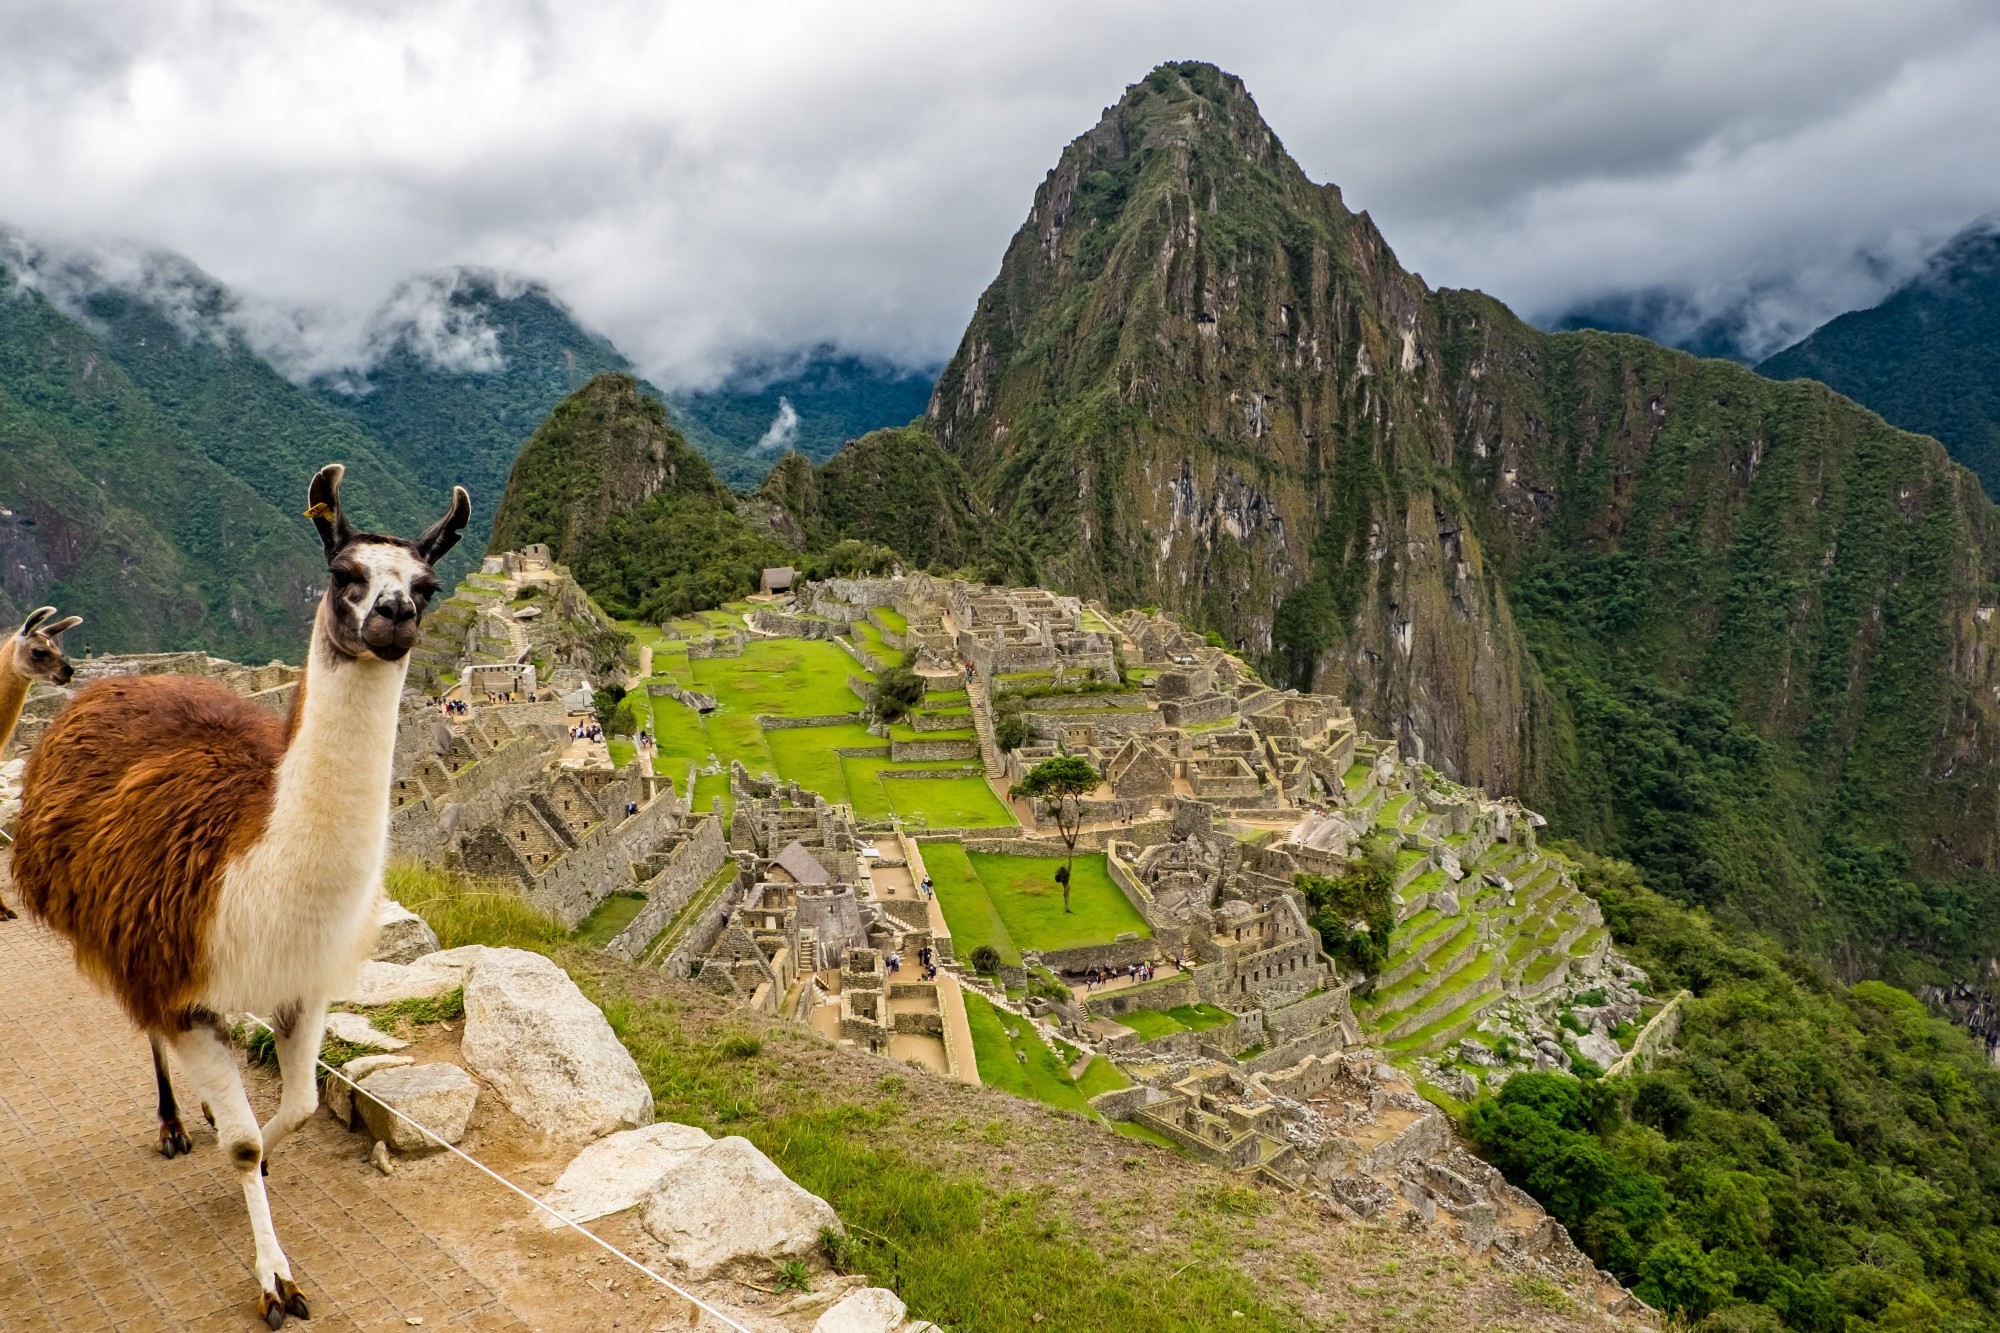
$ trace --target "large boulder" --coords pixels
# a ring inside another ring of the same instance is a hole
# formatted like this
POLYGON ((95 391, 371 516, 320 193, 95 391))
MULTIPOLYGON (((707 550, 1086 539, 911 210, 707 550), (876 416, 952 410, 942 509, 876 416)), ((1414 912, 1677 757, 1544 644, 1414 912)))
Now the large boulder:
POLYGON ((439 1150, 440 1144, 401 1117, 407 1117, 433 1132, 446 1143, 456 1144, 465 1133, 477 1101, 478 1086, 463 1069, 449 1063, 433 1063, 378 1070, 359 1082, 354 1102, 367 1129, 376 1138, 401 1153, 421 1153, 439 1150))
POLYGON ((831 1205, 794 1183, 748 1140, 733 1135, 691 1152, 674 1154, 662 1179, 642 1204, 641 1225, 667 1249, 669 1256, 699 1279, 712 1276, 739 1260, 770 1261, 808 1256, 818 1250, 823 1229, 841 1227, 831 1205))
POLYGON ((466 1019, 460 1051, 470 1068, 488 1081, 517 1115, 542 1132, 561 1141, 584 1142, 615 1131, 649 1125, 653 1119, 653 1097, 644 1078, 598 1008, 588 1000, 562 970, 543 956, 515 949, 485 949, 463 984, 466 1019))
POLYGON ((358 1083, 378 1070, 414 1065, 413 1057, 395 1055, 360 1056, 341 1067, 340 1072, 344 1077, 329 1076, 322 1080, 323 1103, 329 1115, 345 1129, 355 1128, 352 1084, 358 1083))
POLYGON ((893 1291, 884 1288, 866 1287, 847 1296, 827 1310, 814 1324, 812 1333, 895 1333, 903 1327, 907 1312, 904 1304, 893 1291))
POLYGON ((426 921, 394 900, 385 897, 379 902, 377 917, 378 935, 372 958, 377 961, 400 964, 409 964, 426 955, 436 953, 440 947, 439 939, 426 921))
POLYGON ((378 1030, 365 1015, 342 1011, 333 1011, 326 1014, 325 1035, 354 1046, 383 1051, 395 1051, 408 1046, 409 1042, 378 1030))
POLYGON ((427 954, 408 964, 370 960, 362 963, 356 980, 347 993, 334 999, 364 1008, 375 1007, 407 999, 428 999, 440 997, 461 986, 476 961, 489 951, 485 946, 474 945, 427 954))
POLYGON ((1594 1030, 1576 1038, 1575 1045, 1578 1053, 1599 1066, 1600 1070, 1608 1070, 1625 1054, 1615 1041, 1601 1030, 1594 1030))
MULTIPOLYGON (((586 1222, 634 1207, 664 1181, 674 1160, 681 1154, 702 1149, 713 1141, 706 1132, 694 1126, 664 1121, 647 1127, 615 1133, 584 1148, 566 1167, 543 1202, 573 1222, 586 1222)), ((543 1213, 543 1225, 551 1230, 563 1224, 543 1213)))

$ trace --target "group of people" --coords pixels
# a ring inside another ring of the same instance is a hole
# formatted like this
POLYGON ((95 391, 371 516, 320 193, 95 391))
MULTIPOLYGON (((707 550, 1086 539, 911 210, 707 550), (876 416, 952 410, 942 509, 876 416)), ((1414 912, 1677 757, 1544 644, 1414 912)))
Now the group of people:
POLYGON ((440 708, 444 714, 454 716, 464 716, 469 714, 469 705, 465 700, 450 698, 440 699, 440 708))
POLYGON ((600 724, 590 722, 569 727, 570 740, 602 741, 603 737, 603 730, 600 724))
MULTIPOLYGON (((1116 979, 1125 978, 1137 984, 1154 980, 1158 971, 1153 963, 1132 963, 1121 967, 1103 967, 1087 970, 1085 974, 1086 990, 1099 988, 1116 979)), ((1179 959, 1177 955, 1175 967, 1179 968, 1179 959)))
MULTIPOLYGON (((939 973, 935 950, 929 945, 924 945, 919 949, 918 958, 923 971, 923 981, 934 981, 939 973)), ((885 957, 885 969, 891 975, 899 973, 902 963, 901 952, 892 950, 885 957)))

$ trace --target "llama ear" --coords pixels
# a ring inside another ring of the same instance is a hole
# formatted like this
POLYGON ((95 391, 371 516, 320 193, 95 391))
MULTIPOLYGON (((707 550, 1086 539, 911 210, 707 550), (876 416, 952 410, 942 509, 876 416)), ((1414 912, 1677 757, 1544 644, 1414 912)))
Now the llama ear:
POLYGON ((416 539, 413 543, 422 560, 434 566, 439 559, 456 545, 471 516, 469 493, 461 486, 454 486, 451 507, 447 513, 416 539))
POLYGON ((52 606, 43 606, 31 611, 17 632, 20 636, 25 638, 31 633, 45 620, 56 613, 56 608, 52 606))
POLYGON ((340 506, 339 489, 344 470, 343 464, 335 463, 324 467, 315 476, 309 486, 306 515, 312 519, 321 537, 326 557, 330 562, 342 546, 352 539, 354 532, 340 506))
POLYGON ((69 630, 84 622, 81 616, 72 615, 43 627, 42 633, 52 639, 57 639, 69 630))

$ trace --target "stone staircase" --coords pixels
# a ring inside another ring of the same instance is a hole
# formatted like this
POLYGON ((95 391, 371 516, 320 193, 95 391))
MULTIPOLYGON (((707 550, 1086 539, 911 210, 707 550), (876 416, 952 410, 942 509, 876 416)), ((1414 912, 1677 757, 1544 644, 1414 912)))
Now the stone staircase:
POLYGON ((985 774, 992 779, 1005 776, 1005 766, 994 738, 994 732, 986 685, 975 676, 966 683, 966 690, 985 774))

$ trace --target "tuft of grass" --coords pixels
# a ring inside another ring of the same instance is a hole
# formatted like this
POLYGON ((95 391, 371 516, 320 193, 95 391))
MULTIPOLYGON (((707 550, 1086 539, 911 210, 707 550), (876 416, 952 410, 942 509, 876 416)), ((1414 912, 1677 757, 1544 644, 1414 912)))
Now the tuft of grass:
POLYGON ((385 873, 385 886, 390 896, 429 922, 444 949, 474 944, 519 948, 552 955, 569 937, 559 924, 530 908, 511 887, 499 882, 475 880, 461 874, 407 862, 393 862, 385 873))

